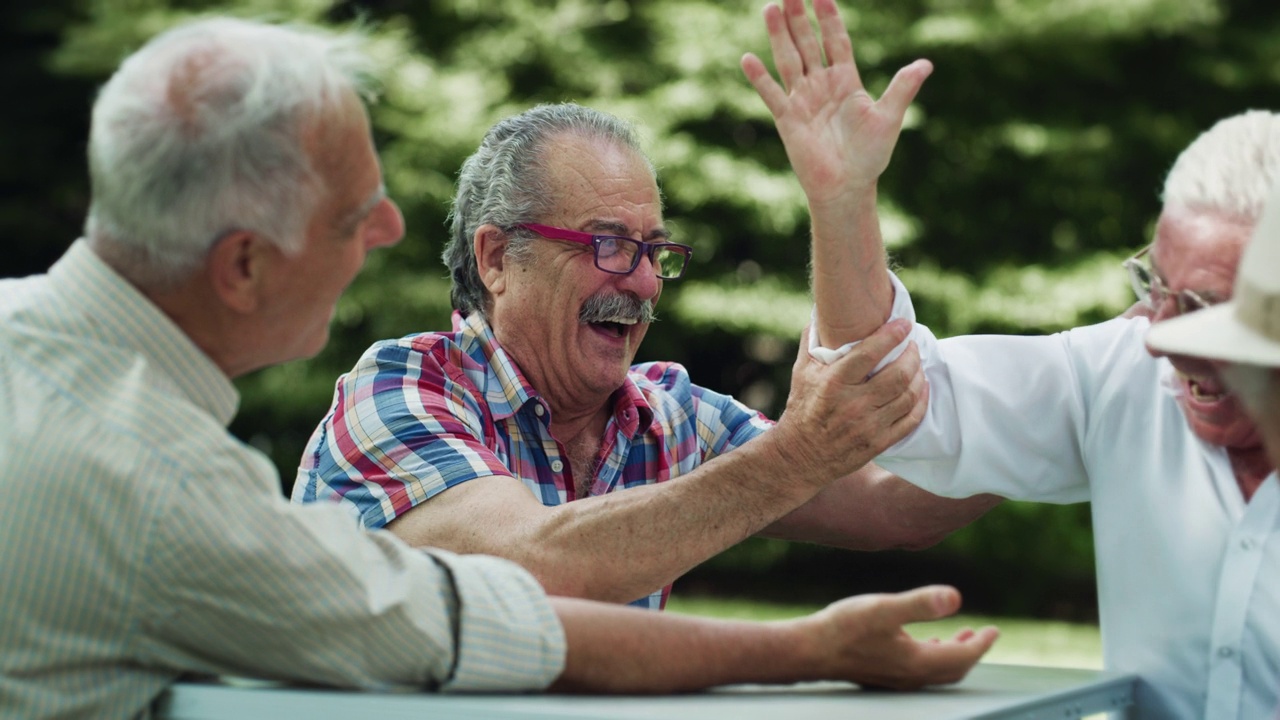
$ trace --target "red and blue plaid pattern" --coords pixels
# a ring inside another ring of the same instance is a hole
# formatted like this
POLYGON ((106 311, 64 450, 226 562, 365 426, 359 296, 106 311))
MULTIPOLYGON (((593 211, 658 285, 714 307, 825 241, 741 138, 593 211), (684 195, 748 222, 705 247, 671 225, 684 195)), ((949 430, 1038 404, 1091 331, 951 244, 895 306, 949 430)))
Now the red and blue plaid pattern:
MULTIPOLYGON (((412 507, 451 487, 480 476, 517 476, 547 507, 573 501, 575 492, 565 448, 549 433, 550 410, 496 341, 486 321, 475 312, 464 320, 455 314, 453 333, 421 333, 374 344, 350 372, 338 379, 333 406, 308 443, 293 492, 294 502, 334 500, 346 503, 367 527, 380 528, 412 507)), ((757 436, 773 425, 768 419, 731 398, 692 384, 682 365, 658 362, 635 365, 612 399, 613 414, 604 431, 602 456, 589 494, 596 495, 673 479, 757 436)), ((656 609, 664 606, 669 586, 633 604, 656 609)))

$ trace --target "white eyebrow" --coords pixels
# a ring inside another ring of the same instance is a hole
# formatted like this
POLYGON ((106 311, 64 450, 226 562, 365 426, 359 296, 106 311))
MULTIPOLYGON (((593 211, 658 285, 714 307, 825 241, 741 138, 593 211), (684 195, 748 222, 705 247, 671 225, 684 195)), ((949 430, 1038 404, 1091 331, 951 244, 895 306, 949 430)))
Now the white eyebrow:
POLYGON ((354 230, 381 202, 387 198, 385 184, 380 183, 373 193, 355 210, 346 216, 336 227, 344 235, 354 230))

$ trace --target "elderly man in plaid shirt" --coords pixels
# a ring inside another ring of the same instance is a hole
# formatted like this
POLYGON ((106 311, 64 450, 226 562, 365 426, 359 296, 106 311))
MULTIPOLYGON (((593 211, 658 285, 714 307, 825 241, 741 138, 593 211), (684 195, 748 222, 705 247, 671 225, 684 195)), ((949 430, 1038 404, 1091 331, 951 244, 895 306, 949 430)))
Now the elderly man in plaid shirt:
MULTIPOLYGON (((461 170, 445 258, 453 277, 454 328, 377 343, 338 382, 333 406, 309 442, 292 495, 297 502, 341 500, 370 528, 387 527, 411 543, 508 557, 529 568, 551 593, 661 608, 673 579, 753 533, 858 548, 927 545, 991 507, 994 499, 941 500, 865 463, 915 427, 927 395, 914 349, 868 380, 873 367, 910 331, 907 323, 890 323, 845 360, 826 366, 800 353, 785 414, 777 424, 729 397, 695 384, 682 366, 664 361, 632 365, 664 285, 684 273, 692 250, 668 236, 653 166, 640 150, 632 127, 603 113, 566 103, 537 107, 495 125, 461 170)), ((905 111, 931 69, 924 61, 905 67, 877 103, 861 89, 848 36, 831 1, 815 3, 828 60, 804 68, 798 48, 819 43, 800 2, 766 9, 765 18, 784 84, 757 82, 795 159, 832 152, 849 159, 851 173, 887 165, 888 150, 875 157, 863 149, 893 147, 905 111)), ((822 177, 804 177, 816 164, 794 163, 806 187, 825 184, 822 177)), ((750 56, 743 64, 751 74, 760 61, 750 56)))

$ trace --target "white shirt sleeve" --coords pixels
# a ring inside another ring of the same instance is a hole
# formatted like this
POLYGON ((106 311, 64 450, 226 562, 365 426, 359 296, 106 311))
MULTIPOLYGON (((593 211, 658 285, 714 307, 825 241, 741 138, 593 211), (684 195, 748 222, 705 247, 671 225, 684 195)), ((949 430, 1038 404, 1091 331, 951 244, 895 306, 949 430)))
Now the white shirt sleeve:
MULTIPOLYGON (((811 325, 808 350, 811 357, 825 364, 831 364, 848 353, 862 341, 853 341, 833 349, 822 346, 817 327, 817 307, 815 306, 811 314, 811 325)), ((889 320, 904 318, 914 323, 915 313, 908 291, 895 274, 890 271, 889 275, 894 292, 894 297, 889 320)), ((914 338, 910 334, 906 339, 888 353, 874 368, 871 374, 873 375, 900 356, 914 338)))
POLYGON ((1132 372, 1156 372, 1140 341, 1147 321, 1118 319, 1048 336, 971 335, 938 340, 922 324, 913 331, 931 395, 926 415, 918 428, 877 458, 877 463, 929 491, 953 498, 987 492, 1018 500, 1064 503, 1087 501, 1091 495, 1085 449, 1092 434, 1108 432, 1098 419, 1118 416, 1102 405, 1123 405, 1128 394, 1123 386, 1132 372))
POLYGON ((264 458, 246 457, 215 456, 207 460, 230 481, 219 483, 207 475, 185 485, 157 534, 148 570, 157 588, 148 626, 139 641, 149 662, 212 672, 367 689, 396 688, 491 691, 544 689, 562 672, 566 650, 564 632, 543 589, 527 571, 504 559, 411 548, 388 531, 365 531, 335 504, 293 505, 273 492, 275 474, 264 458), (259 475, 252 489, 240 477, 259 475))

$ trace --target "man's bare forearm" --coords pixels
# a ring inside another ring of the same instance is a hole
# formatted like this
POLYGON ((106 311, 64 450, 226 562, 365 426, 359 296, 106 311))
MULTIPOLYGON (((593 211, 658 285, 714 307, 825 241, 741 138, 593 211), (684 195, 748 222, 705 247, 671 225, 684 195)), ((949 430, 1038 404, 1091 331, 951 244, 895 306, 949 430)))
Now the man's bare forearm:
POLYGON ((934 586, 896 594, 859 596, 839 601, 810 616, 768 623, 718 620, 656 613, 568 598, 551 598, 564 628, 568 650, 564 669, 552 690, 626 693, 687 691, 731 683, 788 683, 812 680, 845 680, 901 690, 959 681, 996 640, 996 629, 963 630, 950 640, 915 641, 903 629, 904 624, 941 618, 953 613, 960 607, 960 595, 952 588, 934 586))
POLYGON ((876 208, 876 187, 872 185, 852 191, 838 203, 810 204, 812 224, 812 282, 816 308, 816 325, 822 346, 835 347, 865 338, 889 319, 893 296, 876 208))
POLYGON ((934 545, 956 530, 974 521, 1003 500, 996 495, 979 495, 962 499, 945 498, 931 494, 872 464, 833 482, 811 500, 766 528, 761 534, 768 537, 809 542, 854 550, 871 551, 894 549, 918 550, 934 545))
POLYGON ((412 544, 438 546, 458 552, 492 554, 512 559, 531 571, 551 594, 627 603, 662 588, 705 560, 755 533, 813 497, 823 486, 812 477, 798 477, 797 464, 776 452, 764 436, 668 482, 623 490, 545 508, 514 478, 486 478, 471 481, 409 511, 390 528, 412 544))
POLYGON ((551 689, 565 692, 662 693, 689 691, 731 683, 794 683, 813 673, 796 646, 794 630, 783 623, 759 623, 711 620, 597 604, 566 598, 552 598, 565 630, 568 649, 565 670, 551 689))

